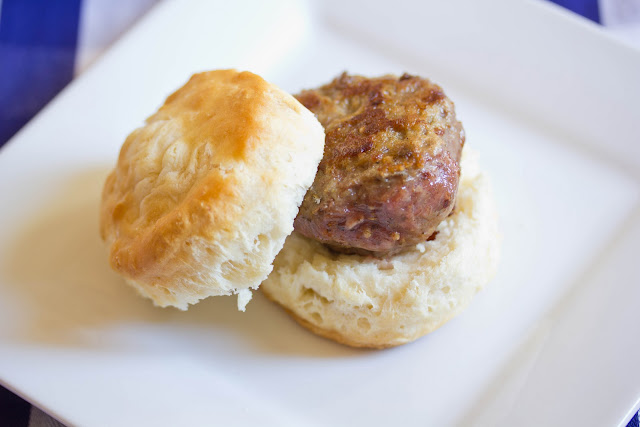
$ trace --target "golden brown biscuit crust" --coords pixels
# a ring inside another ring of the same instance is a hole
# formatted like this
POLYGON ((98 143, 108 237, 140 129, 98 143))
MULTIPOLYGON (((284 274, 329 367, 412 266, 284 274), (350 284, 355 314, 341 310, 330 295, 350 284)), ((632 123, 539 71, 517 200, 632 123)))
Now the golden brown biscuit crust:
POLYGON ((306 189, 311 183, 322 154, 324 132, 314 116, 292 97, 253 73, 230 70, 218 70, 194 75, 184 86, 168 97, 163 106, 147 120, 145 125, 131 133, 122 147, 116 167, 107 179, 103 193, 100 227, 102 238, 109 244, 111 266, 144 295, 151 297, 157 305, 174 305, 182 308, 206 296, 227 294, 258 285, 271 269, 271 262, 292 228, 291 224, 306 189))

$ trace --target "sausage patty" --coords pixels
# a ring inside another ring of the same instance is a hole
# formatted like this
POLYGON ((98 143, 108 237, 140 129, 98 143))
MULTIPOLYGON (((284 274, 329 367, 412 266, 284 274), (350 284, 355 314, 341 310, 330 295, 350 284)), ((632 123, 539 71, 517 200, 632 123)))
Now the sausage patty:
POLYGON ((438 86, 426 79, 409 75, 368 78, 343 73, 329 84, 313 90, 305 90, 295 97, 315 114, 324 127, 326 136, 324 154, 314 182, 305 197, 294 225, 296 231, 341 252, 367 254, 379 256, 394 253, 428 239, 442 220, 449 215, 454 207, 460 173, 459 160, 465 139, 463 127, 456 117, 453 103, 438 86))

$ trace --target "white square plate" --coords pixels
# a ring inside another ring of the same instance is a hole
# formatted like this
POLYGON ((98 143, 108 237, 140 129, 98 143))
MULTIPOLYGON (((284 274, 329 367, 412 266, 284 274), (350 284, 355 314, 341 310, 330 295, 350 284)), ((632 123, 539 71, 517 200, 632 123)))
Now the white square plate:
POLYGON ((640 399, 640 350, 638 305, 640 301, 640 138, 636 129, 640 113, 640 54, 605 37, 596 27, 543 3, 502 0, 355 2, 207 2, 162 2, 91 69, 74 82, 0 152, 0 382, 68 423, 86 425, 548 425, 623 425, 640 399), (195 71, 227 67, 250 69, 291 92, 325 83, 343 70, 368 75, 408 71, 429 77, 442 85, 453 100, 473 146, 493 179, 501 216, 503 258, 497 277, 464 313, 434 333, 409 345, 383 351, 353 350, 311 335, 257 293, 244 314, 237 312, 235 298, 210 298, 186 312, 156 308, 129 289, 109 268, 98 233, 97 216, 101 186, 125 136, 195 71))

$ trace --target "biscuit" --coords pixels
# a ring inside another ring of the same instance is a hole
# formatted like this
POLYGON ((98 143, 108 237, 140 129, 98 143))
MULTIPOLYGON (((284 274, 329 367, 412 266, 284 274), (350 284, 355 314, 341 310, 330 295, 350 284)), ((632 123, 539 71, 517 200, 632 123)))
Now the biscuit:
POLYGON ((465 146, 461 167, 462 171, 457 201, 453 214, 440 223, 435 239, 418 244, 410 250, 385 258, 335 253, 324 246, 293 232, 274 262, 274 270, 260 288, 267 297, 283 306, 301 325, 320 335, 351 346, 360 347, 382 348, 400 345, 414 340, 434 330, 464 309, 476 294, 493 276, 497 268, 500 242, 496 209, 488 178, 479 168, 475 153, 465 146))
POLYGON ((168 97, 164 105, 139 128, 130 134, 122 147, 115 169, 108 177, 103 190, 100 217, 101 236, 108 246, 111 266, 132 286, 159 306, 174 306, 183 310, 207 296, 239 294, 239 308, 243 310, 250 297, 250 288, 257 288, 272 270, 272 262, 293 229, 293 222, 305 193, 313 181, 324 148, 324 130, 314 116, 294 98, 255 74, 230 70, 217 70, 194 75, 184 86, 168 97))

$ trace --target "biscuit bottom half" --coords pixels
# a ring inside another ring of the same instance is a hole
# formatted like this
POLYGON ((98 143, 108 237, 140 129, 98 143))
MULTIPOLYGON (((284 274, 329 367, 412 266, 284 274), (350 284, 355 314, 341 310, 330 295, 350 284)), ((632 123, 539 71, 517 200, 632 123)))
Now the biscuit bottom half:
POLYGON ((438 226, 436 239, 421 243, 407 251, 384 259, 334 253, 321 244, 294 233, 288 237, 283 248, 274 261, 274 270, 260 287, 268 298, 278 303, 302 325, 317 334, 344 344, 357 347, 384 348, 408 343, 436 329, 467 307, 474 295, 492 279, 498 267, 501 240, 498 228, 498 216, 488 176, 480 170, 476 153, 465 147, 461 167, 462 171, 455 211, 438 226))

